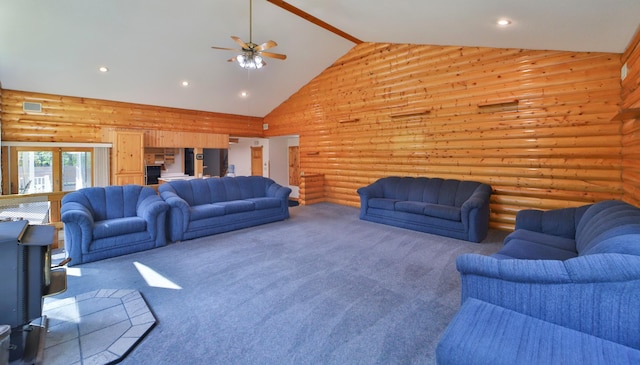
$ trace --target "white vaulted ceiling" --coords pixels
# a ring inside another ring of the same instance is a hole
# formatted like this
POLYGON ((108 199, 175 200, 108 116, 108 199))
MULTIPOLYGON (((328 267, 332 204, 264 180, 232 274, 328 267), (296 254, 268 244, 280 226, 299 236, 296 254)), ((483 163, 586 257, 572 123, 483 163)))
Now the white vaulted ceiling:
MULTIPOLYGON (((285 61, 266 59, 268 65, 261 70, 247 71, 227 61, 234 53, 210 49, 214 46, 236 48, 231 35, 249 41, 249 0, 244 0, 0 0, 0 81, 2 88, 245 115, 264 116, 352 48, 356 44, 264 0, 253 0, 253 41, 258 44, 274 39, 279 45, 271 51, 288 55, 285 61), (99 73, 99 66, 109 67, 109 73, 99 73), (248 98, 239 97, 242 91, 249 92, 248 98), (180 85, 185 79, 191 84, 187 87, 180 85)), ((640 0, 431 0, 389 1, 385 0, 289 0, 288 3, 365 42, 401 43, 519 48, 622 53, 640 24, 640 0), (496 27, 496 21, 504 16, 513 22, 506 28, 496 27)))

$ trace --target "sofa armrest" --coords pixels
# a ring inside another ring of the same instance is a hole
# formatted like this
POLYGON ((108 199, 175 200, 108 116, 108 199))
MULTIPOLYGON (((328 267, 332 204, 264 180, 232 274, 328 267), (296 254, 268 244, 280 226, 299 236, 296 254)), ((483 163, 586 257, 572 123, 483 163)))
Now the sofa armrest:
POLYGON ((463 225, 468 228, 469 240, 473 242, 481 242, 488 234, 490 211, 490 198, 492 191, 491 186, 482 183, 467 200, 461 205, 461 217, 463 225))
POLYGON ((533 317, 626 345, 636 347, 640 346, 640 334, 637 330, 637 324, 640 319, 640 308, 637 304, 640 300, 640 256, 617 254, 601 254, 581 256, 564 261, 548 260, 500 260, 490 257, 474 254, 465 254, 458 257, 456 264, 461 276, 462 301, 474 298, 525 314, 533 317))
POLYGON ((274 197, 280 199, 288 200, 289 196, 292 191, 290 188, 282 186, 274 182, 274 183, 270 185, 267 189, 266 194, 267 197, 274 197))
POLYGON ((357 189, 357 192, 360 197, 360 219, 363 219, 366 215, 368 208, 368 200, 372 198, 383 198, 383 193, 382 186, 379 182, 375 182, 371 184, 357 189))
POLYGON ((64 224, 64 231, 65 249, 69 258, 71 258, 73 265, 82 263, 82 254, 88 252, 90 244, 93 238, 93 233, 94 219, 90 210, 82 204, 75 202, 65 202, 61 208, 61 220, 64 224))
POLYGON ((383 196, 383 192, 380 184, 376 183, 374 183, 367 186, 361 187, 357 189, 357 193, 358 193, 361 199, 380 198, 384 197, 383 196))
POLYGON ((160 196, 169 206, 170 213, 168 223, 168 235, 170 240, 174 242, 182 240, 184 232, 187 230, 191 217, 189 204, 177 194, 171 191, 162 191, 160 196))
POLYGON ((143 218, 147 223, 147 230, 151 235, 153 239, 156 239, 157 235, 162 233, 164 227, 158 227, 158 217, 169 210, 169 205, 158 195, 147 196, 138 206, 136 213, 138 217, 143 218))

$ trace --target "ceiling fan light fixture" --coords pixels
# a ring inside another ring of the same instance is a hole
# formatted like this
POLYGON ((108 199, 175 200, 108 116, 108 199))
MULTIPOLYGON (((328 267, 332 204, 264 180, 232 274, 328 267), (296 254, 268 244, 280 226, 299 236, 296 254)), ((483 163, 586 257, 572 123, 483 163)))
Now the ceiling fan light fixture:
POLYGON ((210 48, 223 50, 238 51, 241 53, 227 61, 231 62, 236 61, 243 69, 259 69, 267 65, 264 61, 263 57, 285 60, 287 55, 270 52, 264 52, 265 50, 278 46, 275 41, 270 40, 260 45, 253 43, 252 38, 252 1, 249 0, 249 13, 250 17, 249 26, 249 42, 242 41, 239 37, 231 36, 231 38, 242 48, 238 50, 224 47, 218 47, 214 46, 210 48))
POLYGON ((262 58, 259 54, 250 52, 246 52, 237 56, 236 55, 236 60, 241 67, 245 69, 258 69, 262 68, 265 64, 262 58))

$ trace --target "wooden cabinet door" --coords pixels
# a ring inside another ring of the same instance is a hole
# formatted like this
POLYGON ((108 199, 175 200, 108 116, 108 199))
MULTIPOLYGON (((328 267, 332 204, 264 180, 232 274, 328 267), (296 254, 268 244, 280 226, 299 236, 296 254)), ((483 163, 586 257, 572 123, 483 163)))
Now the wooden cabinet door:
POLYGON ((127 173, 134 174, 144 174, 144 136, 143 132, 131 131, 115 131, 114 152, 114 173, 117 174, 127 173))
POLYGON ((114 185, 125 185, 129 184, 144 185, 144 176, 139 174, 116 174, 114 177, 114 185))
POLYGON ((112 143, 111 184, 116 185, 124 185, 129 184, 144 185, 144 132, 138 131, 115 130, 110 132, 110 140, 112 143))

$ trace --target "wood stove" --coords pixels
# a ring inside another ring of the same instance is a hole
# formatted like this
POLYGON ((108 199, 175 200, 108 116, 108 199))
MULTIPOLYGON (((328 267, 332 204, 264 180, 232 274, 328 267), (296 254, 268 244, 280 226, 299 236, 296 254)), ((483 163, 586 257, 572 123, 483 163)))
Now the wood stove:
POLYGON ((41 355, 39 349, 43 348, 44 335, 46 331, 46 319, 42 315, 43 297, 63 292, 66 288, 66 270, 62 268, 51 269, 51 246, 55 232, 54 227, 41 225, 29 225, 27 220, 16 221, 0 222, 0 279, 0 325, 6 324, 11 326, 10 344, 11 342, 10 361, 21 359, 28 363, 37 363, 36 358, 41 355))

